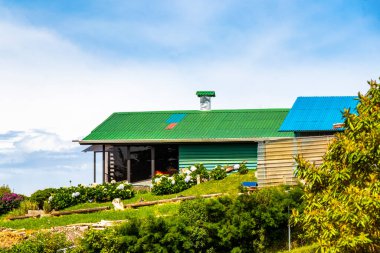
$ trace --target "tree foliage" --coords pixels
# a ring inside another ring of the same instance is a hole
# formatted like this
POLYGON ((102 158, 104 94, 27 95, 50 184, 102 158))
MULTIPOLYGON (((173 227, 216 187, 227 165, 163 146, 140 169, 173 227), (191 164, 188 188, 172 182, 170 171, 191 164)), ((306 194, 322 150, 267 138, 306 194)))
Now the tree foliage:
POLYGON ((299 156, 296 160, 298 164, 297 171, 298 177, 306 182, 305 189, 305 196, 306 206, 303 214, 294 213, 295 221, 303 225, 305 232, 305 237, 317 240, 320 252, 380 252, 380 138, 380 85, 375 81, 370 81, 370 90, 364 95, 359 93, 358 97, 359 101, 356 114, 346 109, 343 113, 345 120, 345 128, 344 132, 336 134, 336 138, 331 143, 324 157, 323 164, 318 167, 299 156))

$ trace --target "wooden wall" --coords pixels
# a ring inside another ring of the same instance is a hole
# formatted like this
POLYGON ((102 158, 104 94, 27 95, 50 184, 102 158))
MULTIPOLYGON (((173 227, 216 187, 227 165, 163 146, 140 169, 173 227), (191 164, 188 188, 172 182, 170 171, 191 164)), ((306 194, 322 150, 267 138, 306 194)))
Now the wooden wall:
POLYGON ((306 159, 318 165, 322 164, 322 158, 326 151, 329 143, 334 137, 330 135, 328 136, 298 137, 294 138, 289 138, 270 141, 260 142, 258 146, 258 154, 257 175, 259 187, 272 186, 283 184, 288 184, 292 185, 297 184, 297 179, 294 175, 296 165, 294 158, 297 154, 301 154, 306 159))

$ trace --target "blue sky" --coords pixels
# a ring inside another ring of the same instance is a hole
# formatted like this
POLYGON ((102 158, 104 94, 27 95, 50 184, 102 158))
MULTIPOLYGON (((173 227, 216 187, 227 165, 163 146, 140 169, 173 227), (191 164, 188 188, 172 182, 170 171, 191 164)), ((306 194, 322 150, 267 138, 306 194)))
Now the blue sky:
POLYGON ((83 148, 70 141, 84 137, 113 111, 131 111, 185 109, 198 109, 195 90, 216 89, 217 96, 212 103, 214 108, 242 108, 291 107, 297 96, 350 95, 367 90, 366 80, 380 77, 378 60, 380 29, 380 3, 376 1, 222 1, 47 1, 0 1, 0 116, 0 184, 7 184, 17 192, 28 194, 39 188, 65 185, 92 182, 92 156, 79 152, 83 148))

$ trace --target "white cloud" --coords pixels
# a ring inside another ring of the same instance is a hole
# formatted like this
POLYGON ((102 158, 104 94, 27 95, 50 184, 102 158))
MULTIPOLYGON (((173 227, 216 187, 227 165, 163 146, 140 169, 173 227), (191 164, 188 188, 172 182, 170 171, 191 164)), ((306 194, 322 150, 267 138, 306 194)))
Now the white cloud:
POLYGON ((90 153, 87 154, 80 151, 84 148, 73 143, 69 140, 65 140, 56 134, 40 130, 29 130, 27 131, 11 132, 0 134, 0 181, 7 184, 18 193, 29 194, 38 189, 42 189, 48 187, 56 187, 67 186, 70 180, 74 184, 85 182, 89 183, 92 179, 92 158, 90 153))
POLYGON ((15 149, 24 152, 28 153, 44 151, 49 152, 62 152, 71 150, 77 147, 77 144, 71 143, 68 141, 64 141, 56 134, 41 131, 37 131, 33 130, 35 131, 30 131, 26 133, 22 136, 20 140, 16 141, 14 144, 15 149))
MULTIPOLYGON (((56 31, 6 19, 0 22, 0 34, 7 34, 5 39, 0 40, 0 71, 1 81, 0 108, 6 108, 1 112, 2 121, 0 131, 35 129, 45 129, 49 132, 58 134, 65 139, 75 139, 82 138, 114 111, 186 109, 198 109, 198 101, 194 94, 197 89, 214 89, 218 93, 213 103, 216 108, 290 107, 296 97, 300 95, 322 95, 355 94, 359 90, 366 90, 365 81, 377 74, 378 66, 374 59, 369 57, 373 51, 362 51, 347 63, 348 56, 326 61, 322 58, 311 59, 309 55, 299 55, 296 48, 292 48, 288 44, 300 31, 293 19, 285 20, 276 27, 270 22, 260 24, 261 28, 257 30, 229 31, 235 38, 227 38, 228 43, 211 45, 214 50, 221 50, 215 58, 198 56, 189 60, 163 60, 149 61, 138 59, 114 60, 90 53, 56 31)), ((166 23, 162 22, 153 29, 159 39, 168 40, 168 46, 182 45, 191 48, 193 44, 210 39, 207 30, 197 29, 201 27, 208 27, 227 7, 204 6, 199 2, 192 7, 182 1, 174 10, 181 19, 176 26, 173 19, 166 23), (187 34, 187 27, 191 27, 184 42, 176 31, 181 29, 187 34), (161 36, 166 30, 159 25, 167 26, 170 31, 168 36, 161 36), (199 19, 193 16, 199 11, 201 12, 199 19)), ((41 137, 33 137, 30 142, 44 142, 41 148, 52 148, 54 140, 51 135, 46 143, 41 137)), ((323 46, 331 42, 327 39, 322 38, 315 43, 323 46)), ((306 54, 312 49, 305 47, 302 52, 306 54)), ((339 34, 349 34, 348 30, 339 34)))
POLYGON ((40 152, 66 152, 77 148, 79 146, 77 144, 73 143, 69 140, 63 140, 56 134, 48 132, 41 130, 29 130, 24 132, 19 132, 16 134, 9 134, 9 138, 6 139, 7 133, 3 134, 4 138, 0 139, 0 153, 6 154, 15 153, 15 152, 21 154, 25 153, 40 152))

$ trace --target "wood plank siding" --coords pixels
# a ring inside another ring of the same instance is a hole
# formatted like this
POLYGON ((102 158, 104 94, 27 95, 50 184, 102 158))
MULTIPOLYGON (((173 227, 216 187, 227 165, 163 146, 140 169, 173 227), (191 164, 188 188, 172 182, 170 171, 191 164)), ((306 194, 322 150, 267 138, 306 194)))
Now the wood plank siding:
POLYGON ((335 137, 329 135, 329 136, 298 137, 294 138, 290 138, 268 141, 259 143, 258 148, 258 152, 257 175, 259 187, 272 186, 283 184, 288 184, 293 185, 297 183, 297 179, 294 175, 296 164, 294 158, 297 154, 301 154, 305 159, 315 163, 316 165, 320 165, 322 162, 322 158, 326 151, 329 143, 335 137))

